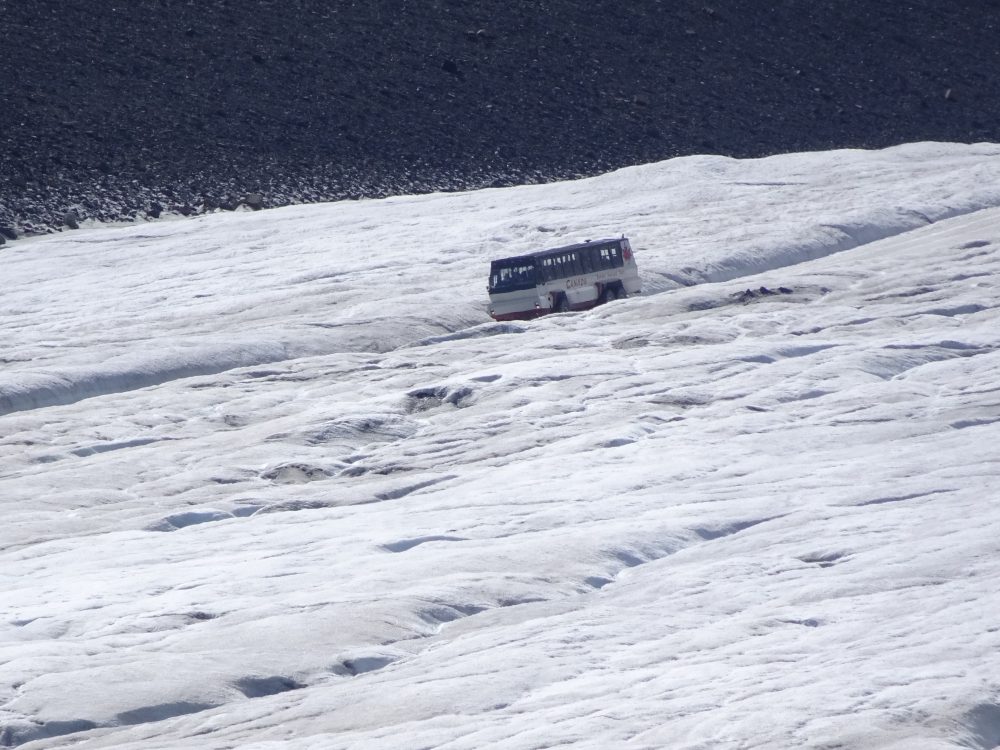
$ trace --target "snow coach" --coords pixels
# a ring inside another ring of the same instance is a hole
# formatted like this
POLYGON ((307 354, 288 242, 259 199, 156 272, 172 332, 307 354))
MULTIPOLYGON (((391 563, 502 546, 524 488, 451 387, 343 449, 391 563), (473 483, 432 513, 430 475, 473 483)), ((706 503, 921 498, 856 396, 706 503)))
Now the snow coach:
POLYGON ((533 319, 545 314, 588 309, 597 305, 642 292, 636 263, 628 238, 621 238, 590 241, 492 261, 488 289, 490 300, 489 313, 496 321, 533 319))

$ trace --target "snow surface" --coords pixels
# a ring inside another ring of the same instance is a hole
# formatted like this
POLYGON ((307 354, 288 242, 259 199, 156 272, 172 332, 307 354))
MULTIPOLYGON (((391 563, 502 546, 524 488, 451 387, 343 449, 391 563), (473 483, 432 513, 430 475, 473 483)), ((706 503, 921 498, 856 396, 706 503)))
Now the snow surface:
POLYGON ((228 214, 25 240, 3 249, 0 313, 0 744, 32 748, 730 748, 994 748, 1000 745, 1000 281, 1000 146, 924 143, 875 152, 843 151, 740 161, 714 157, 684 158, 569 183, 228 214), (485 286, 489 259, 622 232, 633 240, 646 294, 585 312, 499 325, 487 319, 485 286))

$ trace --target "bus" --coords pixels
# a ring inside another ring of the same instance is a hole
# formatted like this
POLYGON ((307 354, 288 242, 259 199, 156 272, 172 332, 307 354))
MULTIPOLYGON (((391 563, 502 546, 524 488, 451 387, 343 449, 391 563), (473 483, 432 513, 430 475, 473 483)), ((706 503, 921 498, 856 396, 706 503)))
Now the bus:
POLYGON ((623 236, 617 239, 595 240, 492 261, 488 287, 490 316, 497 321, 533 319, 545 314, 588 309, 600 304, 642 292, 636 262, 628 239, 623 236))

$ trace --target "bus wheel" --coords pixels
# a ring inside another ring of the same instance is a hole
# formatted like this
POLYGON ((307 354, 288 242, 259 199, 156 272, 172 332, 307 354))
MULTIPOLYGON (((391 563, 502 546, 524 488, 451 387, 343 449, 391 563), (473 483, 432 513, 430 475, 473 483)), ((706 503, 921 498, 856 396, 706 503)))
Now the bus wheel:
POLYGON ((553 307, 552 310, 555 313, 561 313, 565 312, 569 310, 569 306, 565 295, 560 294, 557 298, 553 307))
POLYGON ((618 288, 614 285, 608 285, 604 290, 602 297, 604 304, 618 299, 619 295, 618 288))

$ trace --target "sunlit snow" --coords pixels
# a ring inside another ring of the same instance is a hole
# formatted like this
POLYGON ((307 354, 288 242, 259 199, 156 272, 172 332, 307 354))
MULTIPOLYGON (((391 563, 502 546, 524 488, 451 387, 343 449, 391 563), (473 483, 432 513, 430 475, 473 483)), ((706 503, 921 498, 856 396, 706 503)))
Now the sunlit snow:
POLYGON ((878 152, 842 151, 739 161, 716 157, 684 158, 569 183, 276 209, 74 232, 10 244, 0 256, 0 745, 28 748, 550 748, 996 748, 1000 734, 1000 145, 915 144, 878 152), (632 239, 645 294, 588 311, 504 324, 489 321, 485 285, 490 259, 621 233, 632 239))

